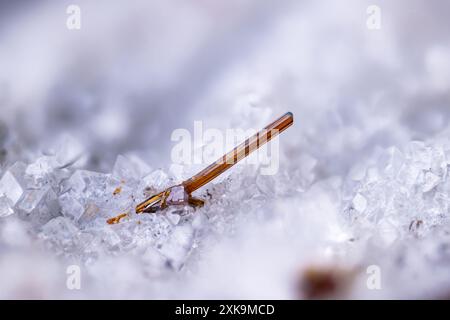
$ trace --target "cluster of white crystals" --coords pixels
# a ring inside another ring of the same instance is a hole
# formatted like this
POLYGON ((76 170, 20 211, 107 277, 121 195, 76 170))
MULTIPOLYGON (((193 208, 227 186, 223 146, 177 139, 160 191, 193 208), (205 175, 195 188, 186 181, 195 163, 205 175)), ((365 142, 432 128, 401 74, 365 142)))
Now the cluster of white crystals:
MULTIPOLYGON (((207 186, 198 194, 207 202, 203 208, 172 207, 155 214, 134 214, 134 207, 150 194, 180 182, 171 171, 153 170, 136 156, 119 156, 111 173, 106 174, 77 168, 76 157, 65 162, 58 161, 58 153, 41 157, 31 164, 18 162, 5 170, 0 181, 0 208, 3 230, 10 238, 3 238, 2 247, 12 249, 21 233, 28 233, 28 242, 33 241, 59 260, 83 266, 91 278, 99 280, 99 268, 106 274, 112 272, 109 264, 117 262, 115 273, 127 272, 120 261, 126 257, 132 257, 134 271, 142 284, 151 280, 153 287, 136 296, 162 297, 157 291, 158 286, 175 286, 179 275, 189 278, 208 264, 210 249, 220 245, 225 239, 241 238, 243 228, 256 229, 255 239, 259 239, 261 232, 269 234, 261 244, 268 249, 278 241, 290 243, 283 249, 290 250, 304 246, 317 246, 315 256, 325 256, 331 252, 336 259, 334 263, 347 259, 347 268, 375 263, 384 268, 388 291, 383 292, 383 297, 410 296, 402 284, 414 278, 417 284, 422 276, 433 269, 434 283, 428 274, 421 289, 434 285, 440 289, 447 279, 445 271, 449 257, 448 240, 450 181, 448 174, 450 143, 427 144, 414 141, 401 150, 394 147, 382 152, 377 161, 369 164, 366 169, 353 169, 347 179, 331 179, 313 184, 315 160, 306 156, 303 167, 292 170, 282 170, 275 176, 263 176, 252 166, 236 166, 230 174, 207 186), (113 226, 106 223, 107 219, 121 213, 129 215, 113 226)), ((351 297, 373 297, 365 289, 355 284, 351 297)), ((260 253, 250 250, 251 263, 257 263, 260 253)), ((121 274, 117 281, 127 281, 121 274)), ((87 296, 94 296, 94 287, 87 296)), ((291 258, 283 257, 287 264, 291 258)), ((248 243, 248 231, 244 231, 248 243)), ((294 291, 294 297, 302 294, 294 291)), ((96 292, 102 298, 105 293, 96 292)), ((290 281, 295 282, 295 274, 290 281)))
MULTIPOLYGON (((154 214, 135 214, 136 205, 150 195, 180 182, 180 176, 187 177, 185 173, 180 173, 180 168, 166 172, 160 169, 153 170, 143 161, 134 155, 118 156, 111 173, 100 173, 83 169, 78 161, 83 157, 78 153, 72 153, 71 157, 61 158, 71 148, 65 144, 54 150, 52 154, 39 157, 32 163, 16 162, 1 173, 0 192, 1 225, 4 230, 14 228, 14 232, 28 234, 27 245, 31 242, 66 263, 73 263, 88 268, 90 275, 110 257, 118 258, 131 255, 139 261, 139 272, 145 275, 146 280, 164 279, 191 270, 201 257, 202 248, 206 249, 224 237, 232 236, 237 228, 256 218, 265 219, 267 214, 265 210, 276 198, 290 196, 311 182, 313 177, 310 171, 304 178, 297 169, 289 174, 286 170, 280 171, 277 177, 260 175, 255 166, 236 166, 229 174, 219 178, 216 183, 212 183, 197 194, 206 201, 205 207, 197 209, 187 206, 175 206, 154 214), (106 220, 123 213, 129 215, 116 224, 110 225, 106 220), (261 214, 254 215, 261 208, 261 214)), ((8 238, 0 243, 3 253, 16 250, 15 241, 8 238)), ((65 142, 73 145, 73 139, 65 142)), ((313 159, 308 165, 314 165, 313 159)))
POLYGON ((342 186, 342 213, 343 221, 352 236, 345 255, 365 265, 375 264, 384 272, 383 286, 384 291, 372 292, 372 295, 364 295, 361 291, 367 292, 367 288, 354 289, 354 297, 362 296, 390 298, 431 296, 445 298, 448 294, 447 288, 450 284, 448 273, 450 230, 449 226, 450 218, 449 204, 450 196, 450 179, 448 169, 450 162, 450 140, 444 135, 428 143, 413 141, 402 148, 392 147, 382 152, 362 170, 360 164, 352 170, 342 186))
POLYGON ((359 238, 375 231, 380 240, 388 244, 410 233, 421 235, 429 232, 435 227, 449 221, 450 180, 448 174, 448 166, 450 162, 450 144, 440 143, 426 144, 422 142, 412 141, 402 151, 395 147, 390 148, 380 156, 377 162, 362 173, 354 172, 347 181, 343 189, 344 211, 345 216, 355 228, 355 236, 359 238))

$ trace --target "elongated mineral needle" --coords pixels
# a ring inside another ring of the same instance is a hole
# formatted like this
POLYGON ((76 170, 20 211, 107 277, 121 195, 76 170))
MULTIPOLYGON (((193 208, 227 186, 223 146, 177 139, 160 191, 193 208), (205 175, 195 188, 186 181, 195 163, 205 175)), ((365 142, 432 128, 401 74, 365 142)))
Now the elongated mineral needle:
POLYGON ((203 186, 230 168, 235 164, 278 135, 293 124, 293 113, 288 112, 236 147, 231 151, 189 179, 183 182, 182 184, 185 188, 186 192, 189 194, 203 186))
MULTIPOLYGON (((136 208, 136 213, 149 212, 155 212, 165 208, 170 205, 174 205, 187 204, 193 206, 203 206, 204 200, 193 198, 191 194, 224 172, 272 139, 277 136, 293 124, 293 114, 288 112, 273 122, 251 137, 247 139, 235 148, 201 171, 189 179, 183 182, 179 185, 174 186, 152 196, 140 204, 136 208)), ((117 223, 118 221, 110 219, 107 223, 117 223)))

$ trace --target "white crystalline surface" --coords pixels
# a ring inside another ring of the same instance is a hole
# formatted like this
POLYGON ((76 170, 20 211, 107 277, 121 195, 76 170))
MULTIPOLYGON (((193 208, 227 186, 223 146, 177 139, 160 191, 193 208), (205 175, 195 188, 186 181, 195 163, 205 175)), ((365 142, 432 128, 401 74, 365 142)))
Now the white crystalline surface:
POLYGON ((51 1, 25 6, 0 1, 0 298, 178 298, 287 299, 308 298, 306 269, 327 270, 346 275, 331 298, 448 298, 450 294, 450 140, 450 59, 448 1, 389 1, 381 3, 381 29, 367 29, 367 3, 351 0, 344 6, 340 0, 306 1, 215 1, 207 3, 135 0, 130 2, 80 1, 83 29, 68 31, 64 22, 65 8, 51 1), (238 165, 193 195, 207 201, 202 209, 172 207, 157 214, 134 214, 134 207, 147 196, 177 184, 207 165, 207 161, 180 164, 174 162, 175 129, 189 131, 193 150, 210 152, 207 138, 195 135, 199 125, 223 133, 228 129, 260 129, 287 111, 294 112, 295 124, 280 136, 273 168, 263 156, 251 164, 238 165), (79 290, 66 286, 73 281, 72 265, 79 266, 79 290), (129 215, 116 225, 108 225, 105 220, 123 213, 129 215))
MULTIPOLYGON (((176 180, 161 170, 138 165, 123 155, 118 158, 111 174, 107 174, 73 168, 52 167, 53 158, 37 159, 44 171, 26 169, 37 165, 11 166, 15 174, 20 174, 17 168, 23 168, 21 188, 26 191, 16 206, 6 195, 0 198, 3 239, 3 269, 11 263, 25 263, 26 257, 17 258, 13 251, 18 248, 29 248, 32 241, 36 251, 51 257, 58 275, 50 278, 41 293, 45 296, 55 294, 71 295, 58 285, 61 269, 73 264, 81 266, 85 277, 83 297, 128 297, 127 285, 134 284, 133 297, 205 297, 211 294, 219 296, 246 297, 257 293, 251 289, 259 277, 250 270, 257 266, 271 281, 262 287, 278 289, 259 295, 292 298, 299 294, 286 288, 297 281, 296 269, 315 261, 348 268, 363 268, 374 264, 383 269, 384 297, 421 296, 409 293, 404 284, 413 279, 420 288, 434 290, 436 296, 449 285, 447 273, 448 261, 450 181, 447 168, 450 143, 425 143, 414 141, 400 149, 393 147, 381 152, 357 177, 350 175, 344 179, 332 178, 312 183, 314 167, 309 167, 308 178, 302 177, 304 169, 289 171, 283 169, 275 176, 264 176, 253 166, 237 166, 223 182, 212 183, 199 193, 206 201, 205 207, 199 209, 174 207, 157 214, 134 214, 134 208, 153 187, 176 184, 176 180), (108 225, 105 220, 122 212, 128 212, 129 216, 116 225, 108 225), (237 294, 230 289, 241 285, 242 280, 247 291, 237 294), (110 293, 99 287, 119 288, 110 293), (184 288, 173 290, 180 282, 185 282, 184 288), (16 228, 13 235, 9 228, 16 228)), ((360 272, 358 278, 352 280, 352 291, 343 297, 377 297, 377 292, 364 290, 364 272, 360 272)), ((14 187, 18 181, 10 179, 14 187)))

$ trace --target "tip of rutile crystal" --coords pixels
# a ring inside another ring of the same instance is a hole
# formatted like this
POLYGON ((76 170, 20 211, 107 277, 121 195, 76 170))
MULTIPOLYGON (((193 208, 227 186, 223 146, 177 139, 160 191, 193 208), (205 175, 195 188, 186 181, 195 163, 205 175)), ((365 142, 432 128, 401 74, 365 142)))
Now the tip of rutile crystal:
POLYGON ((115 217, 108 219, 107 222, 109 224, 117 224, 124 218, 128 216, 128 213, 123 213, 115 217))

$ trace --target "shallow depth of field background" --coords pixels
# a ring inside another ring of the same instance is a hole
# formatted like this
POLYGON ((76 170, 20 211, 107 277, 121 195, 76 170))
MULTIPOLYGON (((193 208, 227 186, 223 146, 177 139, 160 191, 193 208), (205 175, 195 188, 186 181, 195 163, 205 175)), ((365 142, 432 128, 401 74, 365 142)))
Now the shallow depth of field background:
MULTIPOLYGON (((205 1, 77 1, 0 1, 0 172, 19 160, 31 163, 62 136, 71 137, 85 151, 84 169, 109 173, 119 153, 140 156, 153 169, 170 170, 171 134, 177 127, 192 130, 194 120, 202 120, 205 126, 222 130, 229 128, 260 128, 287 110, 295 114, 295 125, 280 138, 280 172, 299 172, 304 195, 286 197, 273 206, 287 215, 297 216, 298 232, 277 234, 273 222, 244 220, 233 234, 216 238, 196 256, 188 272, 173 273, 155 282, 149 281, 135 257, 127 254, 103 257, 87 273, 82 291, 70 291, 65 288, 65 262, 37 244, 32 232, 22 227, 24 240, 16 248, 8 243, 5 222, 1 222, 0 245, 0 296, 8 298, 94 297, 123 298, 297 298, 295 270, 314 263, 327 264, 330 247, 318 244, 338 241, 342 230, 331 233, 340 223, 341 204, 315 185, 334 179, 345 180, 351 171, 375 160, 384 149, 395 146, 401 149, 413 140, 431 141, 446 132, 450 116, 450 3, 444 0, 344 1, 263 1, 251 0, 205 1), (66 8, 71 3, 81 7, 81 30, 68 30, 66 8), (381 30, 369 30, 366 25, 368 5, 381 7, 381 30), (315 212, 302 220, 302 213, 309 210, 315 212)), ((375 292, 365 290, 363 281, 348 297, 440 297, 448 288, 421 276, 420 295, 409 280, 412 276, 375 292)), ((419 269, 422 274, 432 273, 431 269, 419 269)), ((412 269, 420 262, 409 261, 412 269)))

